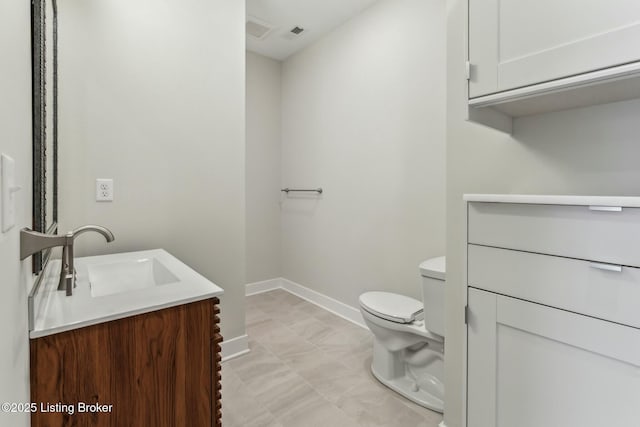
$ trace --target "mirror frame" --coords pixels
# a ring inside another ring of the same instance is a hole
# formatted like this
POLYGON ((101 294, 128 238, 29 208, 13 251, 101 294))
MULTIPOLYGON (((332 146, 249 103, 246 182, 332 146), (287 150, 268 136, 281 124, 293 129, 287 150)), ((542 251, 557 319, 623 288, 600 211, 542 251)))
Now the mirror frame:
MULTIPOLYGON (((55 234, 58 230, 58 42, 57 19, 57 0, 31 0, 32 64, 32 125, 33 147, 33 230, 49 234, 55 234), (46 12, 47 1, 51 1, 53 13, 52 22, 53 27, 51 45, 53 56, 53 63, 48 65, 46 60, 47 44, 46 12), (53 127, 51 131, 52 145, 52 153, 47 153, 47 110, 49 106, 53 117, 53 127), (52 197, 52 224, 47 224, 47 197, 52 197), (47 89, 49 85, 53 93, 53 105, 47 106, 47 89), (47 66, 52 66, 53 81, 46 82, 47 66), (52 156, 53 170, 47 175, 47 156, 52 156), (53 180, 52 195, 47 195, 47 177, 53 180)), ((33 273, 38 275, 43 269, 51 256, 51 248, 33 255, 33 273)))

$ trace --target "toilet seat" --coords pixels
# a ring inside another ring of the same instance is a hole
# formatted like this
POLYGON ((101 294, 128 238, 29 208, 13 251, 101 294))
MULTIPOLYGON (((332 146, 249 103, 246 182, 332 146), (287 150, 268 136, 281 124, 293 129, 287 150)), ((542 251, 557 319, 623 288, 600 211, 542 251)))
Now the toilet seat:
POLYGON ((406 296, 387 292, 374 291, 361 294, 359 299, 360 305, 363 309, 373 315, 395 323, 405 324, 409 324, 424 318, 424 306, 422 302, 406 296))
POLYGON ((443 256, 425 261, 420 264, 420 271, 422 286, 422 300, 388 292, 366 292, 359 296, 360 313, 365 324, 373 335, 373 353, 371 368, 372 375, 390 389, 424 407, 442 413, 444 406, 444 313, 446 260, 443 256))

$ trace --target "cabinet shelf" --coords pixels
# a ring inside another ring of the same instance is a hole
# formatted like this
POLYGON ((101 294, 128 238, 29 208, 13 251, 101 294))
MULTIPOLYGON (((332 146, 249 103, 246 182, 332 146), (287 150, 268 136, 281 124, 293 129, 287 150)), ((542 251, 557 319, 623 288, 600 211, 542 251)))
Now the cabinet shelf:
POLYGON ((469 100, 469 108, 478 109, 489 108, 512 118, 587 106, 640 98, 640 62, 632 63, 529 86, 478 97, 469 100))
POLYGON ((608 2, 592 2, 587 9, 580 0, 541 0, 534 2, 523 0, 468 0, 467 45, 468 119, 511 133, 512 118, 640 98, 640 20, 640 9, 635 2, 628 0, 612 0, 608 2))

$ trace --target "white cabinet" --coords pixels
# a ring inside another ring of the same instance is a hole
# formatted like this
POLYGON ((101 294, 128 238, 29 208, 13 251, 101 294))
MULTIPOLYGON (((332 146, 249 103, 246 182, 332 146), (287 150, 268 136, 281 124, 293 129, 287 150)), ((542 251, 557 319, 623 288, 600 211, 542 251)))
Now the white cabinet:
POLYGON ((528 196, 466 195, 468 220, 467 247, 467 427, 594 427, 598 426, 627 427, 640 425, 638 410, 640 406, 640 267, 638 231, 640 198, 589 198, 553 196, 528 196))
POLYGON ((470 83, 470 97, 480 96, 610 67, 640 60, 640 2, 636 0, 617 0, 584 2, 580 0, 469 0, 469 59, 476 73, 470 83))
POLYGON ((638 425, 638 409, 640 405, 640 330, 480 290, 469 289, 468 372, 468 427, 539 427, 543 426, 582 427, 629 427, 638 425))
POLYGON ((640 93, 640 83, 630 77, 638 76, 640 56, 640 2, 636 0, 583 1, 579 0, 469 0, 468 42, 470 69, 469 91, 470 105, 478 107, 491 106, 511 116, 517 116, 637 97, 640 93), (561 91, 563 96, 550 96, 561 91))

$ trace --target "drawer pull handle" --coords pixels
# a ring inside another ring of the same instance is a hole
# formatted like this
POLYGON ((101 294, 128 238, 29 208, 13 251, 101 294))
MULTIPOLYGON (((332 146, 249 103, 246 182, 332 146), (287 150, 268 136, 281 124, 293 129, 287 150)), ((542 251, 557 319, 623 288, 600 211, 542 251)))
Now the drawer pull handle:
POLYGON ((620 212, 622 211, 622 207, 618 206, 589 206, 589 210, 594 211, 616 212, 620 212))
POLYGON ((592 268, 609 271, 616 272, 622 272, 622 266, 620 265, 609 264, 603 263, 590 262, 589 265, 592 268))

